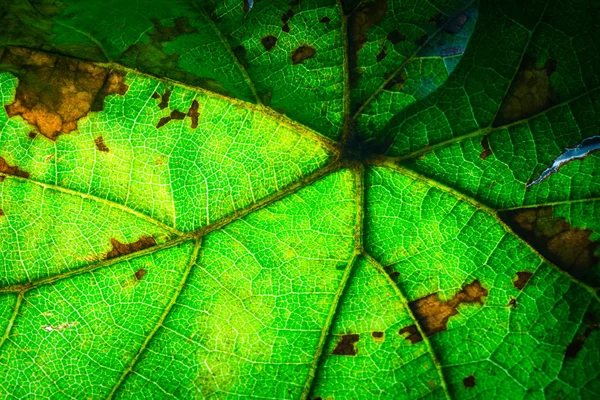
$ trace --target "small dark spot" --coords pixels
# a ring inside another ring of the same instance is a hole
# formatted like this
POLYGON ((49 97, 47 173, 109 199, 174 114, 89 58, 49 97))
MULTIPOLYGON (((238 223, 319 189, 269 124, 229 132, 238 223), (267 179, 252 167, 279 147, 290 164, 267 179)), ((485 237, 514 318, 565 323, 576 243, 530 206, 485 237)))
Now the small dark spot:
POLYGON ((376 331, 372 332, 372 334, 373 338, 378 339, 379 339, 383 338, 384 334, 384 332, 379 331, 376 331))
POLYGON ((393 266, 386 266, 388 267, 384 267, 384 271, 388 274, 393 281, 396 282, 400 275, 400 273, 399 272, 395 270, 393 266))
POLYGON ((288 23, 287 23, 283 24, 283 25, 281 29, 283 32, 288 33, 290 32, 290 28, 288 23))
POLYGON ((379 62, 383 60, 387 55, 387 51, 386 47, 383 47, 379 53, 376 57, 376 61, 379 62))
POLYGON ((375 0, 356 9, 351 15, 349 21, 349 29, 353 44, 351 52, 355 54, 363 47, 367 40, 368 31, 374 26, 380 23, 384 18, 388 7, 387 0, 375 0))
POLYGON ((516 298, 515 298, 511 296, 510 300, 507 306, 508 307, 512 307, 513 309, 517 309, 518 304, 516 298))
POLYGON ((113 247, 111 251, 107 253, 105 259, 110 259, 129 254, 149 248, 155 246, 157 244, 154 238, 150 236, 142 236, 139 240, 129 243, 121 243, 117 240, 111 237, 111 243, 113 247))
POLYGON ((384 88, 386 90, 401 90, 403 87, 405 82, 405 78, 402 74, 401 72, 395 74, 393 73, 385 73, 384 75, 384 79, 388 81, 385 85, 384 88))
POLYGON ((171 121, 171 117, 169 116, 165 117, 162 117, 157 124, 156 127, 158 129, 165 125, 170 121, 171 121))
POLYGON ((284 24, 288 22, 294 15, 295 14, 293 10, 292 9, 288 9, 288 11, 282 15, 281 20, 284 24))
POLYGON ((3 209, 0 209, 0 217, 6 216, 5 215, 5 211, 4 213, 3 209))
POLYGON ((463 379, 463 383, 464 387, 469 388, 474 387, 476 384, 475 377, 472 375, 470 375, 463 379))
POLYGON ((196 129, 198 126, 199 113, 198 111, 199 107, 199 103, 194 99, 187 113, 187 116, 190 117, 191 121, 191 128, 196 129))
POLYGON ((513 283, 513 284, 518 290, 522 290, 531 277, 533 273, 525 271, 521 271, 523 272, 517 272, 517 278, 513 283))
POLYGON ((32 140, 36 138, 37 134, 35 131, 30 131, 28 135, 29 138, 32 139, 32 140))
POLYGON ((483 149, 480 154, 479 156, 482 160, 486 160, 492 153, 491 148, 490 150, 489 143, 487 137, 485 135, 481 141, 481 145, 483 149))
POLYGON ((160 99, 161 97, 161 95, 155 91, 152 95, 151 98, 156 99, 160 99))
POLYGON ((416 325, 410 325, 400 329, 399 333, 402 337, 403 334, 408 333, 408 335, 404 337, 406 338, 405 339, 410 341, 413 345, 422 341, 423 339, 422 335, 421 334, 417 328, 416 325))
POLYGON ((28 179, 30 175, 28 172, 22 170, 17 166, 10 166, 3 157, 0 157, 0 173, 11 175, 28 179))
POLYGON ((106 145, 102 136, 98 136, 94 141, 95 144, 97 149, 102 152, 109 152, 109 148, 106 145))
POLYGON ((406 37, 400 33, 396 28, 395 30, 391 31, 386 37, 388 41, 395 45, 396 44, 406 40, 406 37))
POLYGON ((170 118, 174 120, 183 120, 186 116, 186 114, 176 109, 172 111, 170 115, 170 118))
POLYGON ((134 274, 135 279, 138 281, 142 280, 147 273, 147 270, 143 268, 139 268, 134 274))
POLYGON ((265 49, 265 50, 269 51, 275 46, 277 42, 277 38, 275 36, 269 35, 262 38, 261 41, 262 44, 265 49))
POLYGON ((329 17, 325 16, 326 17, 322 17, 319 21, 321 23, 327 24, 332 21, 331 20, 329 17))
POLYGON ((478 279, 466 285, 452 298, 447 301, 440 301, 436 292, 416 300, 409 303, 409 307, 415 316, 426 336, 428 337, 446 330, 449 319, 453 316, 458 314, 458 306, 461 304, 472 304, 474 303, 483 304, 484 298, 488 296, 488 290, 481 285, 478 279))
POLYGON ((159 109, 166 109, 169 105, 169 103, 172 92, 171 90, 167 89, 163 95, 161 97, 161 101, 158 105, 159 109))
POLYGON ((312 58, 316 55, 316 50, 309 46, 305 45, 299 47, 293 52, 291 57, 292 59, 293 64, 296 65, 302 63, 306 60, 312 58))
POLYGON ((341 340, 338 342, 333 352, 334 355, 355 356, 357 353, 355 346, 355 343, 359 341, 359 334, 347 334, 342 336, 341 340))
POLYGON ((417 39, 414 43, 418 46, 422 46, 427 42, 428 38, 429 38, 427 34, 425 34, 417 39))
POLYGON ((249 64, 247 60, 247 51, 245 47, 241 45, 237 45, 233 50, 234 55, 238 61, 244 68, 248 68, 249 64))

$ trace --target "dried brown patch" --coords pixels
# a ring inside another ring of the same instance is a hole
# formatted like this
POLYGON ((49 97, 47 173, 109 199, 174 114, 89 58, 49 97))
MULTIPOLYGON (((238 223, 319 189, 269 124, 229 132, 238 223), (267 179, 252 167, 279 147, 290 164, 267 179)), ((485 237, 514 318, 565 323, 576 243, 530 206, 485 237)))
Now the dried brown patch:
POLYGON ((277 39, 275 36, 269 35, 264 37, 261 40, 261 42, 266 51, 270 51, 276 44, 277 43, 277 39))
POLYGON ((410 325, 408 326, 403 328, 399 330, 399 335, 404 335, 405 333, 409 334, 405 337, 405 339, 410 341, 412 345, 420 342, 424 339, 416 326, 417 325, 410 325))
POLYGON ((110 259, 122 256, 146 249, 157 245, 157 244, 154 238, 150 236, 142 236, 137 241, 129 243, 121 243, 117 240, 113 238, 111 240, 112 250, 108 252, 105 258, 110 259))
POLYGON ((372 332, 372 337, 375 339, 382 339, 384 336, 384 332, 379 331, 376 331, 372 332))
POLYGON ((395 74, 393 73, 388 72, 384 74, 384 79, 386 80, 390 79, 389 80, 384 87, 385 90, 401 90, 406 80, 406 78, 402 73, 403 71, 395 74))
POLYGON ((491 154, 492 156, 492 152, 489 146, 489 143, 487 137, 485 135, 481 141, 481 145, 483 149, 480 154, 479 156, 482 160, 486 160, 491 154))
POLYGON ((295 14, 293 10, 292 9, 288 9, 288 11, 282 15, 281 20, 284 24, 288 22, 295 14))
POLYGON ((142 280, 147 273, 147 270, 143 268, 139 268, 134 274, 134 277, 136 281, 138 281, 142 280))
POLYGON ((30 131, 28 135, 29 138, 33 140, 34 139, 37 137, 37 133, 34 131, 30 131))
POLYGON ((513 283, 514 287, 518 289, 518 290, 522 290, 531 277, 533 273, 526 271, 519 271, 521 272, 517 272, 517 276, 513 283))
POLYGON ((85 62, 64 58, 20 48, 9 48, 4 52, 1 62, 14 67, 19 81, 14 102, 4 107, 9 117, 20 116, 36 128, 39 133, 51 140, 55 140, 61 134, 76 131, 78 121, 90 112, 102 109, 105 97, 111 94, 124 94, 127 88, 121 75, 85 62))
POLYGON ((584 317, 585 330, 581 334, 577 334, 573 339, 571 343, 567 347, 565 353, 565 358, 576 358, 579 352, 581 351, 592 332, 600 329, 600 325, 598 319, 598 317, 588 312, 584 317))
POLYGON ((11 175, 24 178, 29 178, 30 174, 27 172, 22 170, 17 166, 13 166, 9 165, 3 157, 0 157, 0 173, 11 175))
POLYGON ((187 115, 191 120, 191 126, 194 130, 198 127, 199 113, 198 108, 199 110, 199 103, 194 99, 187 113, 187 115))
POLYGON ((168 108, 170 99, 172 92, 172 90, 168 89, 166 89, 164 94, 160 94, 156 92, 152 95, 152 98, 156 99, 160 99, 160 101, 158 105, 158 108, 162 110, 168 108))
POLYGON ((353 12, 349 19, 349 30, 353 45, 352 52, 357 52, 363 47, 367 40, 368 31, 375 25, 379 24, 384 18, 387 12, 388 7, 387 0, 375 0, 374 2, 361 6, 353 12))
POLYGON ((357 353, 355 346, 355 343, 359 341, 359 334, 347 334, 343 336, 337 344, 332 354, 337 355, 351 356, 355 356, 357 353))
POLYGON ((550 78, 556 69, 557 62, 550 59, 541 67, 536 67, 536 58, 529 56, 525 56, 506 96, 503 101, 493 126, 499 126, 511 123, 526 118, 530 117, 547 109, 559 101, 558 97, 553 90, 550 84, 550 78))
POLYGON ((161 118, 156 126, 157 129, 162 127, 172 120, 183 120, 188 116, 191 120, 191 128, 197 128, 198 124, 199 113, 198 111, 199 105, 197 100, 193 100, 190 108, 186 114, 176 109, 172 110, 169 116, 161 118))
POLYGON ((517 299, 512 297, 511 297, 508 304, 507 303, 507 307, 510 307, 514 309, 517 309, 518 305, 517 299))
POLYGON ((408 304, 419 323, 425 335, 428 337, 443 331, 447 329, 447 325, 449 318, 459 313, 457 308, 461 304, 471 304, 476 303, 483 304, 483 298, 488 295, 488 290, 483 287, 477 279, 473 282, 465 286, 451 299, 447 301, 440 301, 436 292, 408 304))
POLYGON ((299 47, 293 52, 291 57, 292 59, 293 64, 296 65, 302 63, 306 60, 312 58, 316 55, 316 50, 309 46, 305 45, 299 47))
POLYGON ((6 215, 3 209, 0 209, 0 217, 2 217, 6 215))
POLYGON ((98 136, 94 141, 95 144, 97 149, 102 152, 108 152, 110 151, 108 147, 106 145, 102 136, 98 136))
POLYGON ((599 258, 596 254, 600 249, 600 243, 589 240, 593 230, 573 228, 564 218, 555 218, 553 207, 539 207, 526 209, 508 211, 499 213, 503 221, 508 225, 524 240, 532 245, 537 251, 556 265, 576 278, 594 287, 600 286, 600 271, 598 267, 599 258))
POLYGON ((476 384, 475 377, 472 375, 470 375, 463 379, 463 384, 465 388, 470 388, 475 386, 476 384))

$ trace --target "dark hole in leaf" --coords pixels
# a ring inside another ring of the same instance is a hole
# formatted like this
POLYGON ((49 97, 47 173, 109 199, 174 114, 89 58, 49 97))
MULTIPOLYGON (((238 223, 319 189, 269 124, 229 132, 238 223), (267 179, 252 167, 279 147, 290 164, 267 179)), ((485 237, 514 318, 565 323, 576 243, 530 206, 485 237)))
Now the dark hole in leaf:
POLYGON ((483 160, 485 160, 492 154, 487 137, 485 135, 481 141, 481 145, 483 149, 480 154, 479 157, 483 160))
POLYGON ((509 302, 507 306, 510 307, 514 308, 512 309, 517 309, 518 305, 517 300, 516 298, 511 297, 509 302))
POLYGON ((393 73, 385 73, 384 75, 384 79, 389 81, 385 84, 384 89, 387 90, 400 90, 402 89, 405 82, 405 77, 401 74, 403 73, 399 72, 395 74, 393 73))
POLYGON ((147 273, 147 270, 143 268, 139 268, 134 274, 134 276, 135 280, 139 281, 142 280, 147 273))
POLYGON ((288 9, 288 11, 282 15, 281 20, 283 23, 287 23, 294 15, 295 14, 293 10, 292 9, 288 9))
POLYGON ((417 325, 409 325, 399 330, 399 335, 403 335, 406 333, 409 335, 405 336, 405 339, 410 341, 412 345, 420 342, 424 339, 416 326, 417 325))
POLYGON ((372 332, 372 334, 373 338, 378 339, 379 339, 383 338, 384 334, 384 332, 379 331, 376 331, 372 332))
POLYGON ((376 61, 379 62, 383 60, 387 55, 387 51, 386 47, 383 47, 379 53, 376 57, 376 61))
POLYGON ((488 294, 488 290, 483 287, 477 279, 470 284, 464 286, 454 297, 447 301, 440 301, 436 292, 409 303, 409 306, 419 323, 426 336, 431 336, 447 329, 447 325, 449 318, 459 313, 457 308, 461 304, 471 304, 476 303, 483 304, 484 299, 488 294))
POLYGON ((396 44, 406 40, 406 37, 400 33, 397 29, 396 29, 388 33, 387 37, 386 37, 388 41, 395 45, 396 44))
POLYGON ((277 42, 277 38, 271 35, 269 35, 262 38, 261 41, 262 44, 265 49, 265 50, 269 51, 275 46, 277 42))
POLYGON ((514 280, 513 284, 518 290, 522 290, 531 277, 533 273, 525 271, 521 271, 523 272, 517 272, 517 278, 518 279, 514 280))
POLYGON ((191 121, 191 127, 195 129, 196 128, 198 127, 199 112, 198 111, 199 107, 199 103, 194 99, 187 113, 187 116, 190 117, 191 121))
POLYGON ((3 209, 0 209, 0 217, 6 216, 5 215, 5 213, 3 209))
POLYGON ((316 55, 316 50, 309 46, 305 45, 297 48, 292 54, 292 61, 294 65, 296 65, 302 63, 306 60, 312 58, 316 55))
POLYGON ((238 61, 244 68, 248 68, 249 64, 247 60, 247 51, 245 47, 241 45, 237 45, 233 50, 234 55, 238 61))
POLYGON ((583 333, 575 335, 575 336, 571 342, 567 347, 565 353, 565 358, 576 358, 578 354, 583 348, 587 340, 593 331, 600 329, 598 318, 594 315, 590 313, 586 313, 584 316, 584 321, 585 329, 583 333))
POLYGON ((357 352, 355 347, 355 343, 359 341, 359 334, 347 334, 342 336, 332 353, 335 355, 354 356, 357 352))
POLYGON ((325 16, 326 17, 322 17, 319 21, 321 23, 327 24, 332 21, 331 20, 329 17, 325 16))
POLYGON ((32 139, 32 140, 36 138, 37 134, 35 131, 30 131, 28 135, 29 138, 32 139))
POLYGON ((469 388, 474 387, 476 384, 475 377, 472 375, 470 375, 463 379, 463 383, 464 387, 469 388))
POLYGON ((282 28, 281 28, 283 32, 288 33, 290 32, 290 28, 288 23, 284 23, 286 24, 283 24, 282 28))

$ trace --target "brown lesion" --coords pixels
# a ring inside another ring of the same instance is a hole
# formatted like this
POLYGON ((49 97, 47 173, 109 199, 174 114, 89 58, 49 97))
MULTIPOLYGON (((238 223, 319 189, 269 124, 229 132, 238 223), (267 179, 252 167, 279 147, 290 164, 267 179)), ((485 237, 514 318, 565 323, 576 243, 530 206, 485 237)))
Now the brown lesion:
POLYGON ((303 45, 294 50, 291 56, 293 65, 302 64, 305 60, 312 58, 316 55, 316 50, 312 47, 307 45, 303 45))
POLYGON ((124 95, 128 87, 123 81, 122 74, 81 61, 65 58, 21 48, 7 48, 0 61, 5 65, 11 66, 19 80, 14 102, 4 107, 9 117, 20 116, 33 126, 40 134, 53 141, 60 135, 69 133, 77 129, 77 122, 92 111, 99 111, 103 109, 105 96, 116 94, 124 95))
POLYGON ((529 243, 541 254, 556 265, 576 278, 594 287, 600 286, 600 272, 598 265, 600 261, 598 255, 600 244, 590 239, 593 233, 592 229, 580 229, 572 226, 563 218, 555 217, 553 207, 544 206, 542 207, 522 209, 500 212, 499 216, 508 225, 524 240, 529 243))
POLYGON ((532 276, 533 275, 531 272, 525 271, 521 271, 517 272, 516 277, 513 281, 513 284, 516 289, 521 290, 523 289, 532 276))
POLYGON ((111 238, 112 250, 106 254, 105 259, 111 259, 126 255, 146 249, 157 245, 157 244, 154 238, 150 236, 142 236, 137 241, 129 243, 120 243, 117 239, 111 238))
POLYGON ((450 317, 459 314, 458 306, 462 304, 472 304, 476 303, 480 304, 484 304, 484 298, 488 296, 488 290, 482 286, 477 279, 471 283, 466 285, 452 298, 447 301, 442 301, 438 298, 438 294, 434 293, 409 303, 409 306, 425 335, 428 337, 443 331, 447 330, 447 325, 450 317))
POLYGON ((420 342, 424 339, 423 338, 421 334, 416 325, 412 325, 406 326, 399 330, 398 334, 402 336, 407 340, 411 342, 411 344, 415 344, 420 342))
MULTIPOLYGON (((12 166, 2 157, 0 157, 0 173, 4 173, 3 174, 15 176, 28 179, 30 176, 29 172, 21 170, 18 166, 12 166)), ((1 177, 3 182, 4 178, 5 177, 1 177)))
POLYGON ((106 145, 102 136, 98 136, 94 141, 95 144, 97 149, 102 152, 108 152, 110 151, 108 147, 106 145))
POLYGON ((481 141, 482 150, 479 156, 481 159, 485 161, 489 156, 493 154, 489 145, 489 142, 487 136, 484 136, 482 140, 481 141))
POLYGON ((465 388, 470 388, 475 386, 476 385, 476 381, 474 375, 469 375, 463 379, 463 384, 465 388))
POLYGON ((523 59, 518 71, 500 108, 499 112, 493 125, 498 126, 507 124, 530 117, 541 112, 558 103, 559 99, 552 87, 550 78, 557 68, 557 64, 556 60, 548 59, 543 66, 537 67, 537 58, 527 55, 523 59))
POLYGON ((332 353, 332 354, 336 355, 351 356, 356 356, 357 352, 355 345, 359 340, 360 338, 358 334, 349 333, 342 336, 338 342, 332 353))
POLYGON ((143 268, 139 268, 134 274, 134 278, 136 281, 140 281, 141 280, 146 276, 147 272, 147 270, 143 268))
POLYGON ((191 104, 186 114, 176 109, 171 111, 170 115, 161 118, 157 123, 156 128, 158 129, 164 126, 168 123, 173 120, 183 120, 187 117, 189 117, 191 121, 191 128, 195 129, 198 127, 199 113, 199 105, 198 100, 194 99, 191 104))

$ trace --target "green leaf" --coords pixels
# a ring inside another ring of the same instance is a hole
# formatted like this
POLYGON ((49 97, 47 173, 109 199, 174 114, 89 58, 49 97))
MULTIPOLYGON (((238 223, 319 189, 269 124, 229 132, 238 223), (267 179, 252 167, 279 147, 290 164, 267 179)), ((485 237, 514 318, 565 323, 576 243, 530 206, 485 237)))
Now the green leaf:
POLYGON ((2 0, 0 10, 0 258, 0 396, 10 398, 281 398, 298 399, 445 398, 551 398, 596 399, 600 394, 600 153, 567 163, 538 184, 528 186, 565 150, 600 135, 600 54, 598 5, 591 1, 339 0, 208 1, 2 0))

